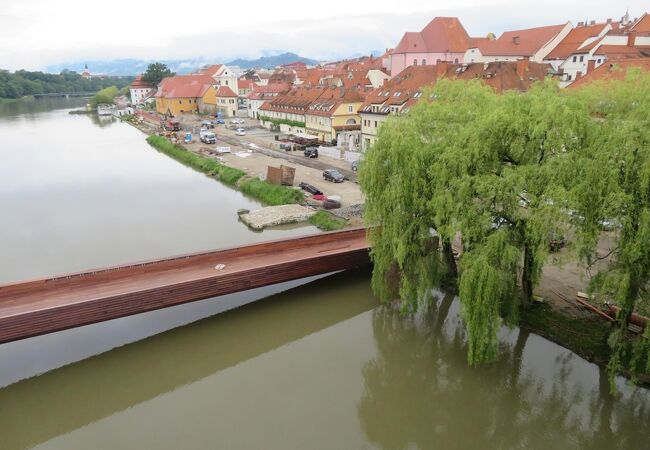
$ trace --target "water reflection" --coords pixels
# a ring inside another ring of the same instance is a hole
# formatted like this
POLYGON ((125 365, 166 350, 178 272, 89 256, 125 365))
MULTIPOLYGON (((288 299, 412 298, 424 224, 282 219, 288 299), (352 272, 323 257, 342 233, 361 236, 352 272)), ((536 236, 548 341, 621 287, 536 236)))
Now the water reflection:
POLYGON ((569 352, 524 330, 504 331, 498 362, 487 367, 472 369, 467 366, 464 332, 459 325, 457 305, 452 296, 448 295, 412 317, 403 317, 387 306, 373 310, 372 326, 380 355, 367 363, 363 370, 365 389, 358 406, 359 421, 369 441, 382 449, 435 448, 481 449, 486 448, 528 449, 533 448, 613 448, 628 449, 648 442, 650 417, 648 391, 622 388, 624 394, 616 400, 609 394, 606 377, 602 370, 593 381, 577 374, 586 366, 592 374, 595 368, 569 352), (533 366, 536 359, 552 369, 548 378, 533 366), (537 351, 540 341, 544 343, 541 353, 537 351))
MULTIPOLYGON (((198 385, 198 381, 327 328, 367 311, 377 305, 369 290, 368 273, 365 269, 340 274, 269 298, 263 301, 149 338, 0 389, 0 449, 7 450, 28 448, 83 428, 106 417, 120 413, 184 386, 198 385)), ((128 430, 138 435, 138 423, 128 430)), ((259 384, 265 374, 256 374, 259 384)), ((188 420, 191 427, 191 418, 183 417, 178 420, 188 420)), ((96 448, 89 443, 85 448, 96 448)), ((169 410, 166 416, 176 414, 169 410)))

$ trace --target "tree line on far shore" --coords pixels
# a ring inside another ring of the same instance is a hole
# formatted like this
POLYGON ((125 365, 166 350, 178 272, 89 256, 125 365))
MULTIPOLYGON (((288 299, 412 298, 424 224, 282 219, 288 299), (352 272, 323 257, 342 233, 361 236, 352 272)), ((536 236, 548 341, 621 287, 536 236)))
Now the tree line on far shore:
POLYGON ((641 337, 628 333, 628 323, 633 312, 650 312, 650 75, 630 69, 624 81, 591 85, 579 90, 561 90, 550 80, 538 83, 525 93, 510 92, 499 95, 476 79, 468 82, 442 80, 404 115, 390 119, 380 129, 378 142, 367 152, 359 177, 366 196, 365 219, 369 225, 381 225, 370 230, 374 268, 372 288, 384 301, 400 297, 405 311, 413 311, 436 283, 457 282, 468 339, 468 361, 474 366, 496 359, 500 324, 516 324, 521 309, 529 307, 552 248, 566 242, 568 253, 593 270, 596 261, 602 269, 592 278, 589 290, 594 302, 612 301, 621 308, 608 342, 613 350, 609 365, 611 377, 622 370, 643 376, 650 373, 650 325, 641 337), (610 230, 615 243, 607 256, 596 251, 604 230, 610 230), (457 268, 453 252, 452 242, 460 237, 463 247, 457 268))
POLYGON ((35 71, 18 70, 13 73, 5 70, 0 70, 0 98, 11 99, 17 99, 26 96, 55 93, 96 92, 106 87, 115 86, 119 89, 129 85, 134 77, 93 77, 89 79, 84 78, 77 72, 65 70, 58 74, 51 74, 35 71))

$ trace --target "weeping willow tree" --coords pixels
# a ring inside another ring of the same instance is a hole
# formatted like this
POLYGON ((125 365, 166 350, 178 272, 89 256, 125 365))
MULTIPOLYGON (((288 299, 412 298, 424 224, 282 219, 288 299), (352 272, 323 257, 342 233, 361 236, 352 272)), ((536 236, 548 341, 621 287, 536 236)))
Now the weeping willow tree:
POLYGON ((441 251, 457 234, 463 238, 459 275, 460 297, 468 332, 469 362, 476 365, 496 358, 497 333, 503 319, 514 324, 520 306, 529 305, 547 255, 550 242, 565 231, 568 222, 565 203, 568 181, 566 163, 572 153, 581 151, 588 138, 589 119, 585 109, 577 98, 561 92, 551 82, 541 83, 526 93, 497 94, 477 81, 467 82, 443 80, 405 115, 382 125, 377 143, 368 152, 360 180, 366 195, 366 219, 369 225, 380 225, 371 232, 374 264, 373 288, 383 299, 392 296, 391 281, 398 272, 401 299, 411 306, 450 266, 441 262, 441 251), (442 245, 426 246, 434 229, 442 245), (427 254, 427 264, 419 264, 427 254))
POLYGON ((581 219, 578 224, 581 253, 588 265, 603 257, 597 253, 597 244, 604 226, 616 229, 610 263, 592 279, 590 290, 596 300, 614 302, 619 306, 618 327, 609 338, 613 353, 609 365, 612 387, 614 375, 624 369, 634 374, 650 373, 650 327, 646 327, 645 336, 637 337, 627 332, 631 316, 636 310, 648 315, 650 311, 650 162, 650 74, 629 70, 623 82, 592 85, 578 94, 591 108, 592 115, 599 124, 590 151, 577 160, 575 166, 581 168, 578 182, 572 192, 576 209, 581 219))
POLYGON ((452 241, 457 230, 455 193, 450 187, 455 181, 454 171, 462 169, 460 164, 453 168, 454 159, 448 155, 462 153, 463 141, 470 139, 466 125, 487 111, 492 95, 490 91, 479 83, 452 84, 442 81, 443 88, 425 93, 422 98, 432 100, 444 91, 444 96, 434 101, 419 101, 404 118, 389 118, 379 131, 379 139, 367 154, 359 175, 360 184, 367 195, 364 211, 365 221, 370 226, 369 237, 373 243, 372 254, 374 265, 372 287, 381 300, 391 300, 399 296, 405 309, 412 310, 432 286, 449 276, 455 277, 457 270, 452 248, 452 241), (467 102, 469 98, 479 99, 480 108, 468 109, 453 109, 454 102, 467 102), (446 105, 443 107, 431 107, 431 105, 446 105))

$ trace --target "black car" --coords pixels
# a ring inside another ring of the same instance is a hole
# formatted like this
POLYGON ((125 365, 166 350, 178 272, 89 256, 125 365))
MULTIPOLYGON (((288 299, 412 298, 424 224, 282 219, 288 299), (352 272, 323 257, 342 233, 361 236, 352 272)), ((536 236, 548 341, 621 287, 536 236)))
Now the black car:
POLYGON ((299 183, 299 187, 307 192, 308 192, 313 195, 321 195, 324 193, 314 186, 304 182, 300 182, 302 183, 299 183))
POLYGON ((316 147, 306 147, 304 151, 304 156, 310 158, 318 158, 318 148, 316 147))
POLYGON ((327 169, 323 171, 323 177, 325 180, 337 183, 343 182, 345 178, 338 170, 334 169, 327 169))

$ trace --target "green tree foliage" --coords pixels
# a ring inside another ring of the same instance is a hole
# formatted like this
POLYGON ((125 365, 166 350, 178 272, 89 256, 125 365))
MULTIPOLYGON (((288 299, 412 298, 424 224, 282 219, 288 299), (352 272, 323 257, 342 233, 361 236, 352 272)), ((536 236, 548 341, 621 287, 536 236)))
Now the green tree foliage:
POLYGON ((368 153, 360 175, 361 184, 367 196, 366 221, 382 226, 371 231, 375 269, 373 288, 384 300, 395 291, 389 284, 391 270, 399 272, 400 297, 411 305, 452 267, 445 255, 445 248, 455 236, 462 236, 463 253, 460 262, 460 296, 468 332, 469 349, 468 358, 471 365, 486 362, 496 358, 497 334, 503 316, 508 323, 515 323, 519 306, 531 304, 533 287, 538 283, 552 237, 565 232, 568 220, 566 212, 567 184, 570 179, 565 168, 568 155, 581 151, 588 139, 590 123, 586 110, 576 98, 558 90, 551 82, 539 84, 526 93, 509 93, 498 95, 478 82, 442 81, 405 115, 383 125, 377 142, 368 153), (430 244, 432 234, 438 234, 438 243, 430 244))
POLYGON ((58 74, 49 74, 41 72, 34 72, 19 70, 13 73, 5 70, 0 70, 0 98, 7 98, 16 99, 24 96, 57 93, 96 92, 106 87, 115 86, 122 88, 129 85, 132 81, 133 77, 108 77, 87 79, 75 72, 65 70, 58 74))
POLYGON ((114 99, 120 92, 118 88, 113 86, 102 89, 98 92, 90 99, 90 103, 93 108, 100 104, 112 104, 114 99))
POLYGON ((176 74, 170 70, 165 63, 156 62, 149 65, 142 78, 143 80, 148 82, 155 86, 156 86, 161 82, 163 78, 168 77, 174 76, 176 74))
POLYGON ((621 369, 628 369, 633 373, 650 373, 650 327, 646 327, 645 337, 636 338, 628 335, 628 323, 634 310, 647 314, 650 310, 650 131, 647 121, 650 116, 650 75, 631 70, 624 81, 591 86, 580 93, 583 101, 589 105, 598 125, 590 152, 583 155, 574 165, 579 171, 576 185, 572 191, 577 214, 581 253, 588 264, 597 259, 596 246, 604 223, 619 229, 615 232, 616 244, 612 253, 612 260, 608 267, 593 278, 591 290, 596 299, 611 301, 620 306, 619 327, 609 339, 614 351, 610 364, 610 372, 612 376, 621 369))

